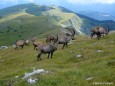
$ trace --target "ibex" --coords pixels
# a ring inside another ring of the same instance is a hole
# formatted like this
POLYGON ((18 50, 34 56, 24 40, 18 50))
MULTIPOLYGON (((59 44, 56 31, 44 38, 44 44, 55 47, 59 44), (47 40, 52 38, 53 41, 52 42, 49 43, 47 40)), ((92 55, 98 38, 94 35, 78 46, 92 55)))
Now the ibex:
POLYGON ((53 42, 57 43, 56 42, 59 44, 63 44, 62 50, 63 48, 64 50, 65 45, 67 47, 70 40, 73 40, 75 35, 75 28, 71 27, 67 27, 65 28, 71 32, 72 33, 65 33, 67 34, 64 33, 59 36, 58 35, 58 40, 53 42))
POLYGON ((41 56, 44 52, 44 54, 48 54, 48 57, 47 58, 51 57, 52 58, 53 57, 53 53, 57 50, 57 46, 54 44, 39 44, 37 48, 36 48, 39 52, 38 56, 37 57, 37 61, 41 60, 41 56))
POLYGON ((24 45, 27 45, 28 46, 30 42, 28 41, 30 40, 17 40, 15 44, 15 50, 20 47, 23 49, 24 45))
POLYGON ((95 28, 91 30, 91 36, 92 38, 95 34, 97 36, 98 40, 101 38, 101 35, 105 36, 103 35, 108 35, 109 31, 109 29, 106 29, 100 26, 99 26, 95 27, 95 28))

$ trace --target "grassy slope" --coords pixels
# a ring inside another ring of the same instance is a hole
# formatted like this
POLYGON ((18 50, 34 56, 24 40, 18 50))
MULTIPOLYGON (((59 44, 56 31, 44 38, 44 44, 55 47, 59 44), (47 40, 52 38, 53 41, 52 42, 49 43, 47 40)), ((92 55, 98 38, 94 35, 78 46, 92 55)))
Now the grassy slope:
MULTIPOLYGON (((115 34, 112 34, 108 36, 97 41, 97 39, 91 39, 87 37, 80 37, 82 36, 76 37, 76 39, 73 45, 69 45, 69 47, 62 50, 61 47, 60 45, 58 49, 54 54, 53 59, 48 59, 47 60, 46 55, 42 55, 42 60, 38 62, 36 60, 37 52, 33 50, 33 46, 25 47, 22 51, 21 49, 16 51, 14 49, 10 48, 6 50, 0 50, 0 86, 6 86, 10 80, 14 80, 15 81, 14 86, 32 86, 25 80, 23 80, 21 79, 24 73, 26 72, 30 72, 34 67, 37 69, 42 68, 48 71, 49 71, 53 72, 48 74, 35 75, 38 76, 40 78, 34 86, 79 86, 93 86, 93 82, 113 82, 115 85, 115 74, 114 76, 115 68, 114 70, 115 64, 115 44, 114 46, 115 40, 115 34), (77 54, 83 54, 84 56, 84 58, 77 58, 73 57, 77 54), (94 79, 88 81, 85 79, 89 77, 94 77, 94 79), (98 53, 97 50, 103 50, 103 52, 98 53), (16 77, 18 74, 19 78, 15 79, 15 75, 16 77)), ((100 86, 105 86, 105 84, 104 84, 100 86)))
POLYGON ((82 19, 78 16, 76 14, 72 13, 65 12, 59 8, 55 8, 55 9, 50 10, 42 13, 45 15, 50 17, 48 18, 52 21, 52 25, 54 23, 58 25, 59 27, 60 25, 64 27, 71 26, 75 27, 76 31, 77 31, 81 34, 84 34, 80 31, 81 27, 81 26, 83 23, 82 19))
POLYGON ((47 17, 43 16, 36 16, 23 12, 20 12, 13 14, 1 19, 0 20, 0 32, 3 32, 1 33, 0 34, 0 46, 3 45, 7 45, 11 44, 10 45, 14 43, 17 39, 25 39, 32 38, 32 37, 34 34, 38 36, 43 33, 57 29, 58 27, 51 26, 49 21, 47 21, 47 17), (10 31, 7 27, 9 26, 11 28, 10 31), (20 27, 23 26, 23 28, 20 27))
POLYGON ((33 34, 40 35, 40 38, 41 36, 40 34, 46 33, 45 34, 52 32, 52 30, 56 30, 57 29, 61 30, 60 27, 56 27, 58 26, 63 25, 67 26, 71 26, 71 22, 70 21, 76 22, 74 25, 76 25, 74 26, 80 29, 80 26, 82 22, 79 17, 72 13, 69 13, 63 12, 58 8, 57 8, 50 10, 42 13, 47 15, 48 16, 37 16, 27 13, 23 10, 23 11, 16 12, 11 14, 11 13, 3 18, 1 19, 0 20, 0 32, 3 32, 1 33, 0 33, 0 37, 1 43, 0 41, 0 46, 3 45, 10 45, 14 43, 17 39, 25 39, 30 38, 34 35, 33 34), (11 27, 11 30, 10 30, 7 28, 8 26, 11 27), (20 26, 24 26, 23 27, 21 30, 20 26), (79 21, 77 22, 75 21, 79 21), (48 15, 47 14, 48 12, 48 15))

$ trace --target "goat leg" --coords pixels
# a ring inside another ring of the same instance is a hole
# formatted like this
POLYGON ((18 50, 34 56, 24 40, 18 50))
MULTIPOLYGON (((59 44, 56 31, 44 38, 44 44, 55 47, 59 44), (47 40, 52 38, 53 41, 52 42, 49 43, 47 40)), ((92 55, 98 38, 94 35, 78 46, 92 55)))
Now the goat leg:
POLYGON ((41 54, 43 53, 39 53, 37 57, 37 61, 41 60, 41 54))
POLYGON ((102 34, 103 36, 104 38, 104 33, 102 34))
POLYGON ((48 57, 46 58, 49 58, 50 54, 51 53, 48 53, 48 57))
POLYGON ((64 44, 67 46, 65 47, 68 47, 68 43, 64 44))
POLYGON ((53 53, 52 51, 51 54, 51 58, 52 60, 53 53))
POLYGON ((98 40, 101 38, 99 37, 101 36, 97 35, 98 40))
POLYGON ((35 44, 34 46, 34 50, 35 50, 37 46, 35 44))
POLYGON ((64 49, 65 45, 65 44, 64 42, 62 49, 64 49))
POLYGON ((24 45, 21 45, 21 49, 23 49, 24 45))
POLYGON ((94 33, 91 33, 90 37, 91 35, 91 39, 92 37, 93 39, 94 33))

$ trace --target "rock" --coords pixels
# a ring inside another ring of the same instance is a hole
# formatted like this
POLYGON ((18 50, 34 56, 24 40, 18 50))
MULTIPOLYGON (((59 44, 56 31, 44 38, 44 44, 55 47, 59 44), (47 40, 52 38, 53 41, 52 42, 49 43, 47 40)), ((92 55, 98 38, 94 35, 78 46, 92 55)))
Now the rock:
POLYGON ((98 43, 96 42, 93 44, 96 45, 98 43))
POLYGON ((79 54, 75 56, 76 58, 80 58, 84 56, 79 54))
POLYGON ((29 68, 27 65, 25 68, 29 68))
POLYGON ((31 69, 35 70, 35 66, 34 68, 31 69))
POLYGON ((94 79, 94 77, 90 77, 85 80, 89 81, 91 80, 94 79))
POLYGON ((35 74, 39 74, 45 72, 45 70, 43 69, 39 69, 37 70, 33 70, 33 72, 27 73, 25 73, 24 77, 21 79, 24 79, 30 77, 35 74))
POLYGON ((73 51, 69 51, 72 53, 73 53, 73 51))
POLYGON ((3 50, 9 48, 6 46, 1 46, 0 49, 2 49, 3 50))
POLYGON ((15 76, 15 78, 18 78, 20 76, 15 76))
POLYGON ((39 79, 34 79, 30 78, 26 81, 31 84, 37 83, 35 82, 39 79))
POLYGON ((97 50, 98 53, 103 52, 103 50, 97 50))
POLYGON ((16 47, 15 43, 14 45, 12 45, 13 48, 17 48, 16 47))

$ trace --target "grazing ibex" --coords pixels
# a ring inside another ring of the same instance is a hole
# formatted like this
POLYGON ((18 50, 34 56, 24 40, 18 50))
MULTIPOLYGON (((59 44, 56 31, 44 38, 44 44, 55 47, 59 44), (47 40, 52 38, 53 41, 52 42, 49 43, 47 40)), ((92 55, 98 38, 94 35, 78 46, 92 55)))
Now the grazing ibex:
POLYGON ((15 50, 20 47, 23 49, 24 45, 27 45, 28 46, 30 42, 28 41, 30 40, 17 40, 15 44, 15 50))
POLYGON ((91 30, 91 36, 92 38, 95 34, 97 37, 99 41, 99 37, 100 39, 102 34, 104 37, 104 35, 108 35, 109 31, 109 29, 106 29, 100 26, 99 26, 95 27, 95 28, 91 30))
POLYGON ((54 44, 39 44, 37 48, 36 48, 39 52, 38 56, 37 57, 37 61, 41 60, 41 56, 44 52, 44 54, 48 54, 48 57, 47 58, 51 57, 52 58, 54 51, 58 50, 57 49, 57 46, 54 44))
POLYGON ((55 38, 55 36, 51 35, 50 35, 46 37, 46 43, 49 43, 54 42, 55 38))
POLYGON ((38 42, 33 42, 34 48, 34 50, 38 48, 37 47, 42 43, 38 42))

